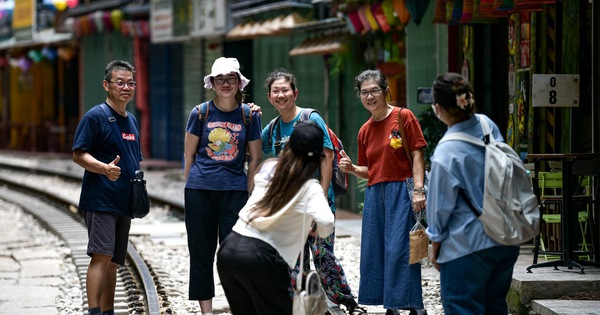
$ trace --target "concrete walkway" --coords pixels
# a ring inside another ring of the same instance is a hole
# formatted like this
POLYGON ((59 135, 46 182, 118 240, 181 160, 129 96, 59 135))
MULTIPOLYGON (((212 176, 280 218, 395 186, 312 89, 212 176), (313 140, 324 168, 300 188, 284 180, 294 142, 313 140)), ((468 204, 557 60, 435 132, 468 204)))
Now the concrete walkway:
POLYGON ((0 314, 36 315, 41 314, 50 315, 59 314, 57 307, 57 300, 61 292, 60 287, 65 285, 64 274, 68 271, 64 271, 64 257, 60 249, 55 246, 57 242, 45 241, 38 236, 32 236, 31 226, 23 226, 18 218, 16 207, 0 201, 0 227, 0 277, 0 314))

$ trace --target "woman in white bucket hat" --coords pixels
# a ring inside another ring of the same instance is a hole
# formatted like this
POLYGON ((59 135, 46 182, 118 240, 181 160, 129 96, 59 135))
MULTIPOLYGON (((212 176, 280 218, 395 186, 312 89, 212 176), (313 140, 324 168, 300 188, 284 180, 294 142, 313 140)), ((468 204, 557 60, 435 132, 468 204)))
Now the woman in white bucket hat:
POLYGON ((243 103, 242 91, 250 81, 241 73, 238 59, 221 57, 213 63, 210 74, 204 77, 204 88, 214 90, 215 97, 209 101, 194 107, 190 113, 187 124, 184 145, 185 207, 185 219, 190 257, 189 299, 199 301, 203 315, 213 314, 212 299, 215 295, 213 264, 218 241, 222 242, 231 231, 238 218, 238 212, 245 205, 252 188, 252 179, 262 159, 261 123, 259 110, 253 113, 248 105, 243 103), (250 157, 245 171, 246 156, 250 157))

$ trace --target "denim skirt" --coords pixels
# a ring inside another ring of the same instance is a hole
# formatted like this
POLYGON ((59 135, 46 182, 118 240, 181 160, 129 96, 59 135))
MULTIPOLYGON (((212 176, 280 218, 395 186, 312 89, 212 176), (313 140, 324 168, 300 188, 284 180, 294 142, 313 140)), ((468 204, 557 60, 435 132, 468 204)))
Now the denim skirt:
POLYGON ((359 304, 372 305, 382 305, 387 309, 423 309, 423 305, 421 281, 421 264, 409 265, 409 233, 415 221, 405 182, 385 182, 370 186, 366 188, 362 225, 360 271, 359 304))

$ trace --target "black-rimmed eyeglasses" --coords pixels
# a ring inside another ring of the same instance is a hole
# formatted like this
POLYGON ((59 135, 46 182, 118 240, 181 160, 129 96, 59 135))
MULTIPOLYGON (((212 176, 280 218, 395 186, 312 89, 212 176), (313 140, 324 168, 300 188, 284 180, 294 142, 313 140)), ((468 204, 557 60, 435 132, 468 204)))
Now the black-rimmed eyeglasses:
POLYGON ((133 89, 136 88, 137 83, 134 81, 125 82, 121 81, 108 81, 106 82, 112 83, 119 87, 119 88, 123 88, 126 86, 133 89))
POLYGON ((221 85, 225 83, 226 82, 229 84, 235 84, 238 82, 238 78, 236 77, 226 77, 228 78, 220 77, 215 77, 214 79, 214 83, 217 85, 221 85))
POLYGON ((359 93, 361 98, 366 98, 370 95, 374 96, 372 97, 376 97, 380 95, 381 95, 382 89, 378 88, 375 88, 370 91, 368 91, 364 90, 359 93))

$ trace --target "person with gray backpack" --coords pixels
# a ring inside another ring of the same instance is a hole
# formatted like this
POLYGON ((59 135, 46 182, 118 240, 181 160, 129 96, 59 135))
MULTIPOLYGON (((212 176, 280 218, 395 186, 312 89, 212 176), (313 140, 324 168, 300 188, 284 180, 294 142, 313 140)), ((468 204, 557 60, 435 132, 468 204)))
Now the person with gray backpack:
MULTIPOLYGON (((447 73, 437 77, 433 84, 433 103, 432 108, 439 120, 447 125, 448 129, 431 158, 431 166, 428 197, 426 209, 428 226, 426 232, 432 243, 431 262, 440 273, 440 293, 445 315, 508 314, 506 299, 512 279, 513 269, 519 254, 519 241, 511 241, 511 237, 500 237, 493 231, 488 230, 482 217, 488 216, 486 212, 494 210, 489 201, 493 198, 486 197, 486 183, 492 178, 487 178, 489 163, 486 158, 487 146, 462 140, 452 135, 459 134, 481 139, 481 143, 500 143, 505 142, 497 125, 485 115, 476 114, 474 93, 467 79, 456 73, 447 73)), ((536 222, 529 222, 529 227, 530 231, 536 229, 536 222)), ((511 204, 510 196, 506 196, 506 203, 511 204)), ((527 214, 532 209, 525 205, 527 214)), ((517 224, 508 221, 508 226, 517 224)))

